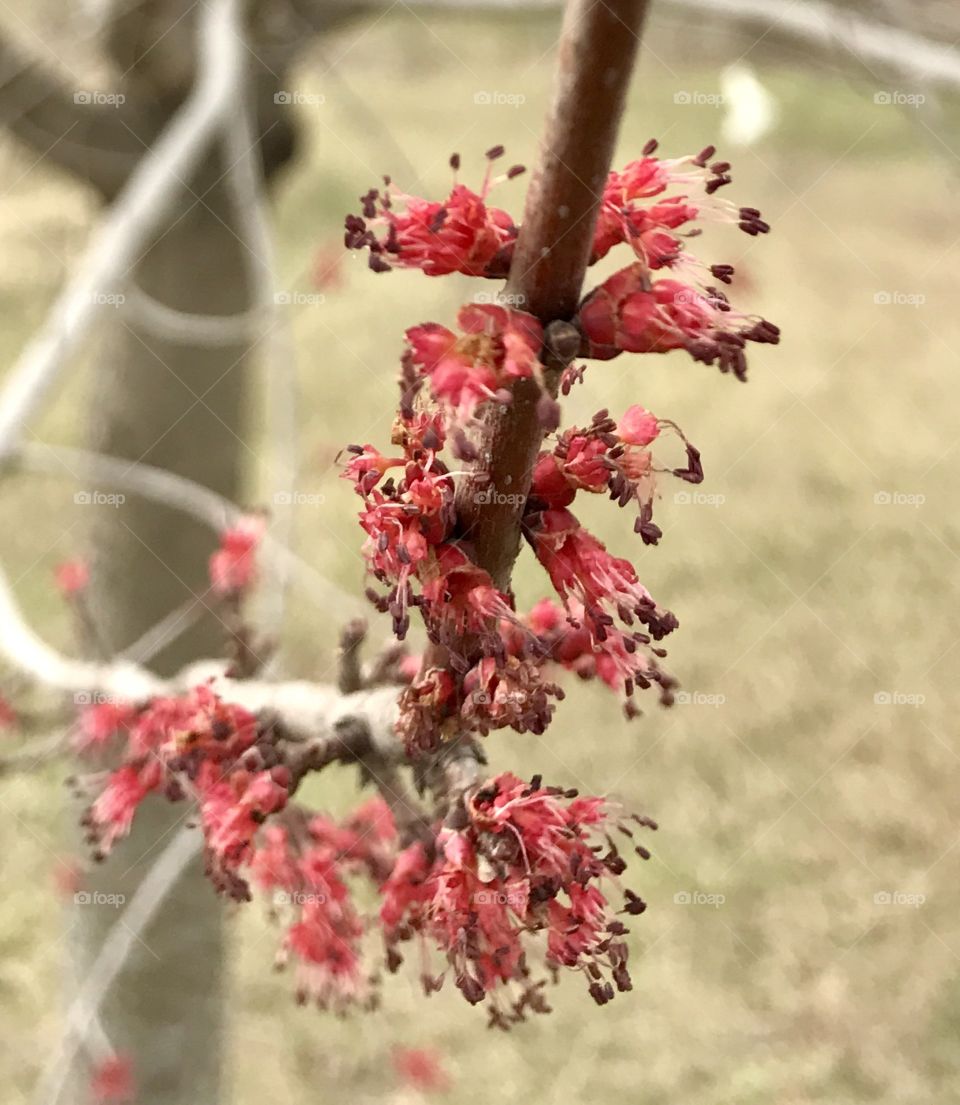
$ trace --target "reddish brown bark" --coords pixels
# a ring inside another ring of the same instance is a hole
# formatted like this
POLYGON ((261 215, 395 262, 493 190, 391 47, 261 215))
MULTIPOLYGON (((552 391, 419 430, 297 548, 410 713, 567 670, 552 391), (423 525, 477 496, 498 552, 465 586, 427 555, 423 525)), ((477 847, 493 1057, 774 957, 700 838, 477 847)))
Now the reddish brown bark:
MULTIPOLYGON (((506 287, 508 302, 536 315, 545 326, 570 320, 576 312, 587 267, 603 185, 609 171, 646 8, 646 0, 570 0, 560 42, 554 100, 546 123, 540 162, 528 192, 524 216, 506 287)), ((507 590, 519 547, 522 504, 529 491, 532 469, 545 434, 537 413, 538 387, 532 380, 518 380, 510 406, 489 405, 478 442, 479 459, 459 489, 457 504, 462 536, 471 542, 475 561, 488 572, 500 590, 507 590), (482 489, 497 493, 477 496, 482 489)), ((555 395, 563 360, 549 349, 545 353, 548 385, 555 395)), ((562 339, 562 330, 555 326, 552 331, 562 339)))

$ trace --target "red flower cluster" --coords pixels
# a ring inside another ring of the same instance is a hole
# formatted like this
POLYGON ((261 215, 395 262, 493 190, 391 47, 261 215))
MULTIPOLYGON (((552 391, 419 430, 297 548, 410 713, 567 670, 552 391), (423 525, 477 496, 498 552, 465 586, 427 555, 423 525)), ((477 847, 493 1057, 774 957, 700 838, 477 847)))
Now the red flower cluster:
MULTIPOLYGON (((390 590, 370 596, 381 610, 390 610, 398 637, 407 634, 410 607, 419 606, 431 641, 447 648, 452 666, 422 671, 401 696, 401 730, 410 752, 425 750, 464 729, 484 733, 501 726, 543 732, 560 689, 545 679, 544 666, 552 661, 602 679, 626 695, 629 715, 633 690, 659 684, 661 701, 670 704, 674 682, 658 665, 665 653, 658 643, 678 625, 675 616, 655 603, 628 561, 611 555, 568 509, 579 492, 607 494, 620 505, 637 504, 635 530, 646 545, 656 545, 663 534, 652 518, 658 478, 668 473, 693 484, 704 479, 699 453, 675 424, 634 405, 617 421, 601 410, 587 427, 564 430, 536 461, 529 496, 520 508, 523 532, 563 604, 563 615, 542 635, 514 612, 512 597, 497 590, 456 528, 455 474, 438 457, 447 441, 459 459, 476 460, 475 448, 464 433, 484 405, 511 403, 516 380, 533 379, 543 394, 542 426, 553 430, 558 409, 544 384, 543 327, 537 318, 507 306, 473 303, 458 312, 459 334, 433 321, 410 328, 402 364, 400 416, 394 438, 404 455, 386 459, 373 446, 355 447, 346 471, 364 500, 361 524, 369 536, 364 550, 373 575, 390 590), (651 448, 669 430, 685 447, 685 463, 671 468, 657 463, 651 448), (476 654, 479 637, 483 661, 461 660, 457 652, 476 654)), ((591 259, 597 262, 618 245, 629 245, 636 259, 587 295, 575 320, 581 332, 581 352, 601 360, 626 352, 663 352, 680 348, 743 379, 747 342, 776 342, 776 327, 733 311, 725 296, 707 280, 731 283, 734 269, 727 265, 704 266, 685 251, 685 243, 703 219, 734 222, 752 236, 770 230, 754 209, 735 207, 716 193, 730 181, 728 163, 713 161, 714 149, 675 160, 658 159, 653 141, 638 160, 611 174, 604 189, 591 259), (650 278, 664 269, 690 280, 650 278)), ((390 190, 364 197, 365 218, 386 222, 387 238, 377 239, 362 219, 348 218, 348 245, 370 248, 373 268, 384 268, 384 255, 433 275, 453 271, 478 276, 503 276, 516 231, 506 217, 486 206, 487 182, 479 199, 458 186, 445 206, 406 196, 404 213, 394 212, 390 190)), ((564 392, 583 371, 571 365, 565 376, 564 392)))
MULTIPOLYGON (((504 154, 502 146, 487 151, 488 169, 478 194, 456 181, 449 196, 442 204, 397 192, 389 178, 385 178, 383 191, 373 189, 361 198, 363 216, 351 215, 346 218, 345 245, 353 249, 369 248, 369 264, 374 271, 386 271, 395 266, 419 269, 428 275, 443 275, 456 272, 472 276, 502 277, 506 274, 517 230, 507 212, 485 204, 491 187, 503 180, 511 179, 524 171, 522 166, 513 166, 503 176, 494 179, 491 175, 492 164, 504 154), (404 207, 400 212, 394 208, 397 202, 404 207), (374 231, 386 229, 379 238, 374 231)), ((456 175, 460 164, 457 154, 449 162, 456 175)))
POLYGON ((682 227, 699 219, 736 223, 751 236, 769 232, 769 227, 753 208, 740 208, 716 195, 718 190, 731 182, 729 162, 710 162, 716 151, 711 145, 697 155, 665 160, 654 156, 659 144, 653 140, 644 147, 642 158, 628 164, 621 172, 611 171, 605 186, 595 233, 591 261, 601 260, 616 244, 628 243, 649 269, 674 265, 682 255, 682 246, 676 233, 682 227), (680 194, 664 195, 671 188, 681 188, 680 194))
POLYGON ((441 1061, 440 1055, 434 1049, 418 1048, 395 1048, 392 1057, 393 1065, 401 1081, 412 1088, 425 1092, 444 1092, 451 1087, 452 1081, 441 1061))
POLYGON ((391 814, 380 798, 362 806, 342 824, 321 815, 310 817, 292 809, 282 822, 265 825, 251 861, 252 878, 258 887, 271 893, 274 912, 285 919, 287 930, 276 962, 282 967, 291 959, 296 963, 298 1001, 339 1012, 356 1003, 371 1003, 373 996, 371 981, 363 967, 361 941, 366 927, 347 883, 352 874, 365 874, 379 884, 387 877, 395 852, 395 829, 391 814))
POLYGON ((56 567, 54 575, 56 587, 65 598, 71 598, 85 590, 89 584, 90 578, 89 566, 84 560, 77 558, 62 562, 56 567))
POLYGON ((249 858, 253 839, 262 821, 285 806, 292 780, 288 769, 279 763, 272 743, 272 731, 259 732, 256 718, 243 709, 222 702, 209 686, 202 685, 177 698, 156 698, 139 711, 120 710, 97 714, 97 724, 117 734, 123 744, 121 765, 112 771, 89 776, 82 782, 100 792, 82 819, 97 858, 104 858, 117 838, 127 835, 139 805, 150 794, 161 793, 173 801, 190 795, 197 800, 205 842, 208 873, 219 888, 242 900, 250 895, 246 884, 237 871, 249 858))
POLYGON ((256 582, 257 576, 256 554, 266 529, 265 517, 253 513, 243 518, 222 533, 220 546, 211 556, 209 562, 209 576, 213 591, 220 596, 236 598, 248 591, 256 582))
POLYGON ((775 344, 779 341, 779 330, 766 320, 749 318, 733 310, 724 294, 717 287, 698 288, 668 278, 651 283, 643 263, 637 262, 616 273, 591 293, 581 306, 579 319, 584 341, 582 349, 585 356, 601 360, 611 359, 622 352, 661 353, 683 348, 697 361, 709 364, 717 363, 722 373, 732 372, 740 381, 746 378, 747 365, 744 350, 747 342, 775 344))
POLYGON ((467 543, 454 541, 454 479, 438 453, 446 440, 441 416, 416 415, 411 411, 399 417, 393 442, 403 448, 403 457, 384 457, 371 445, 349 446, 344 476, 352 481, 364 504, 359 520, 368 537, 363 550, 372 575, 389 590, 383 595, 371 589, 367 594, 382 612, 391 612, 396 635, 402 640, 409 627, 409 608, 419 607, 430 639, 457 654, 465 636, 481 637, 492 656, 465 672, 459 688, 449 672, 434 669, 423 674, 403 692, 401 732, 409 749, 433 748, 454 725, 457 712, 482 731, 509 726, 543 732, 552 711, 548 698, 559 693, 553 685, 542 682, 535 665, 513 658, 507 668, 492 659, 505 657, 498 624, 506 622, 521 628, 509 597, 495 588, 489 574, 469 559, 467 543), (392 469, 402 469, 402 475, 387 477, 392 469))
POLYGON ((527 513, 535 513, 542 508, 559 509, 570 506, 578 491, 606 493, 622 507, 634 500, 639 506, 639 515, 634 527, 645 544, 656 544, 663 533, 652 521, 657 474, 666 472, 692 483, 700 483, 703 477, 699 451, 689 443, 675 423, 658 419, 639 405, 633 405, 616 423, 604 409, 595 415, 590 426, 584 429, 573 428, 560 434, 552 451, 540 453, 534 472, 527 513), (686 467, 668 469, 657 467, 649 447, 664 429, 672 430, 685 445, 687 457, 686 467))
MULTIPOLYGON (((381 918, 394 966, 400 962, 396 946, 416 936, 440 949, 453 973, 457 987, 472 1005, 489 998, 491 1023, 504 1027, 524 1019, 526 1013, 549 1011, 543 992, 545 978, 535 978, 528 962, 529 936, 546 933, 545 967, 552 972, 563 967, 582 971, 592 996, 601 1004, 630 987, 624 926, 613 914, 600 880, 621 874, 626 864, 609 836, 616 827, 632 837, 632 831, 615 817, 602 798, 579 799, 575 792, 542 786, 538 777, 528 784, 506 772, 464 796, 463 827, 441 829, 436 856, 429 859, 422 844, 413 844, 401 854, 382 891, 381 918)), ((625 909, 629 913, 643 912, 643 902, 628 890, 625 909)), ((440 987, 443 977, 424 972, 423 983, 427 993, 440 987)), ((636 818, 641 824, 656 827, 649 819, 636 818)))
POLYGON ((471 423, 476 408, 489 400, 510 403, 512 383, 517 379, 535 378, 543 390, 543 367, 538 358, 543 339, 543 330, 539 320, 524 312, 496 305, 471 304, 462 308, 457 316, 461 336, 434 322, 408 329, 409 363, 417 373, 415 383, 428 378, 433 398, 444 407, 456 425, 471 423))
POLYGON ((713 281, 731 284, 735 269, 725 264, 705 265, 686 251, 684 239, 701 233, 696 221, 711 220, 735 223, 751 237, 770 231, 755 208, 738 207, 715 193, 731 181, 729 162, 711 162, 716 150, 709 146, 694 157, 666 160, 655 157, 656 141, 645 146, 643 158, 610 175, 602 199, 591 260, 599 260, 620 242, 629 244, 638 260, 614 274, 584 299, 579 316, 584 356, 606 361, 622 352, 663 352, 684 348, 697 361, 713 364, 743 380, 746 374, 746 342, 777 344, 780 330, 766 320, 737 313, 713 281), (680 278, 652 280, 651 272, 669 269, 680 278), (681 191, 666 196, 673 187, 681 191))
MULTIPOLYGON (((686 251, 686 240, 702 232, 697 223, 712 221, 731 223, 753 237, 770 231, 756 208, 739 207, 716 193, 731 182, 729 162, 712 160, 716 151, 711 145, 696 155, 667 160, 656 156, 657 141, 649 142, 641 158, 610 174, 603 191, 590 261, 594 264, 619 244, 629 244, 637 261, 610 277, 584 300, 578 320, 583 336, 582 355, 606 361, 622 352, 663 352, 685 348, 693 358, 745 379, 746 369, 745 347, 748 342, 777 344, 780 330, 765 319, 738 314, 715 282, 731 284, 735 270, 728 264, 707 265, 686 251), (677 277, 653 281, 651 273, 667 269, 677 277)), ((347 217, 347 247, 370 249, 370 266, 379 272, 392 267, 386 260, 433 275, 457 272, 479 277, 504 278, 518 231, 506 213, 485 206, 490 171, 479 196, 457 184, 444 205, 413 197, 373 192, 362 198, 366 220, 387 224, 387 237, 377 238, 360 216, 347 217), (393 197, 404 200, 404 214, 393 212, 393 197)), ((491 398, 490 374, 478 373, 475 386, 485 398, 491 398)), ((448 365, 442 375, 465 381, 473 378, 462 366, 456 371, 448 365)), ((503 155, 498 146, 487 157, 503 155)))
MULTIPOLYGON (((417 764, 416 783, 436 792, 439 812, 421 813, 401 840, 389 808, 378 798, 341 822, 303 810, 290 801, 305 772, 330 761, 312 743, 286 741, 279 720, 259 719, 200 685, 186 694, 137 704, 97 701, 82 712, 73 741, 78 751, 119 765, 84 779, 98 791, 83 820, 99 858, 130 828, 140 803, 154 793, 195 802, 209 876, 218 889, 241 901, 252 896, 248 880, 268 895, 285 928, 278 960, 295 964, 298 999, 337 1011, 375 1001, 375 973, 363 964, 369 921, 353 883, 364 879, 377 889, 388 967, 396 970, 406 941, 438 948, 446 963, 439 975, 423 967, 424 988, 438 990, 448 969, 470 1004, 487 1001, 492 1023, 504 1028, 548 1007, 543 987, 562 968, 580 971, 599 1005, 631 987, 624 926, 610 902, 611 887, 626 865, 611 836, 635 831, 608 803, 505 773, 483 784, 450 783, 458 765, 441 755, 417 764), (543 951, 543 970, 530 966, 534 947, 543 951), (441 815, 429 840, 418 829, 441 815)), ((666 473, 695 484, 704 478, 699 453, 674 423, 634 404, 617 420, 601 409, 587 425, 556 433, 535 459, 529 493, 515 497, 521 529, 559 600, 543 599, 525 617, 479 562, 457 511, 458 474, 442 456, 479 460, 468 434, 484 406, 511 404, 518 381, 531 379, 541 389, 540 426, 553 436, 559 411, 545 380, 544 328, 537 318, 507 306, 473 303, 459 311, 457 332, 432 322, 407 329, 392 456, 369 444, 348 447, 344 473, 360 496, 365 559, 380 588, 367 593, 403 639, 418 608, 432 647, 419 671, 395 662, 406 678, 397 730, 412 761, 446 741, 503 728, 542 734, 563 691, 550 679, 556 666, 603 681, 632 704, 634 690, 656 687, 668 706, 675 682, 661 669, 662 641, 677 625, 676 617, 654 601, 628 560, 613 555, 570 511, 578 494, 603 494, 638 511, 634 528, 647 546, 663 537, 652 516, 659 481, 666 473), (671 440, 683 443, 685 461, 668 467, 659 453, 671 440)), ((736 208, 715 195, 729 180, 727 163, 711 161, 713 150, 671 162, 656 158, 654 143, 605 186, 592 257, 597 261, 618 245, 629 245, 636 260, 588 294, 575 320, 584 354, 606 360, 624 351, 661 352, 678 348, 743 379, 746 342, 776 342, 776 327, 736 313, 709 280, 730 283, 730 266, 702 267, 683 247, 700 219, 726 219, 753 236, 769 229, 754 209, 736 208)), ((347 218, 347 246, 368 249, 378 272, 394 266, 495 278, 506 275, 518 231, 508 214, 487 205, 490 167, 479 193, 457 183, 443 205, 400 194, 390 184, 363 197, 363 215, 347 218)), ((245 641, 239 603, 253 584, 264 519, 253 515, 227 530, 209 562, 211 589, 226 601, 236 647, 245 641)), ((412 1052, 397 1068, 426 1089, 444 1083, 430 1064, 412 1052)), ((82 571, 62 574, 61 589, 74 596, 85 584, 82 571)), ((621 914, 642 914, 644 902, 626 889, 621 914)), ((562 384, 564 395, 584 371, 568 364, 562 384)), ((375 767, 351 745, 366 778, 375 767)))
POLYGON ((90 1090, 91 1096, 96 1105, 121 1105, 133 1102, 136 1096, 136 1087, 132 1063, 128 1056, 115 1055, 99 1061, 92 1070, 90 1080, 90 1090))

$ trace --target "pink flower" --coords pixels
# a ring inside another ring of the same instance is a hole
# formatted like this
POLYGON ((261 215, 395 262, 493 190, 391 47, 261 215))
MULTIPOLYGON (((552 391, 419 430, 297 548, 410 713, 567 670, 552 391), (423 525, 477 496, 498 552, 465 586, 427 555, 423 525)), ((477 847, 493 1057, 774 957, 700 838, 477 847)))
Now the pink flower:
POLYGON ((125 732, 135 722, 138 710, 130 704, 118 702, 98 702, 81 709, 77 728, 71 733, 71 744, 75 751, 82 755, 93 751, 102 749, 110 743, 114 737, 125 732))
POLYGON ((248 515, 223 532, 219 549, 209 559, 209 572, 212 590, 220 596, 238 596, 252 587, 257 578, 256 553, 266 528, 265 519, 259 515, 248 515))
POLYGON ((179 696, 154 698, 146 709, 140 712, 130 731, 130 754, 135 757, 157 756, 172 770, 190 769, 205 758, 220 762, 234 760, 255 741, 256 735, 256 717, 242 708, 222 701, 209 685, 202 684, 179 696))
POLYGON ((433 639, 454 648, 465 635, 472 633, 487 639, 495 646, 500 643, 497 623, 502 619, 516 621, 510 598, 495 588, 487 572, 472 562, 458 545, 444 544, 437 547, 435 558, 423 582, 421 608, 428 631, 433 639))
MULTIPOLYGON (((445 203, 432 202, 397 191, 388 178, 383 192, 372 190, 361 198, 364 216, 347 216, 345 240, 347 248, 359 249, 368 248, 370 267, 376 271, 386 271, 395 266, 418 269, 431 276, 460 272, 467 275, 500 277, 505 276, 517 231, 510 216, 500 209, 487 206, 486 197, 494 183, 516 176, 523 171, 518 165, 496 180, 491 179, 489 166, 504 153, 500 146, 488 151, 488 170, 479 194, 456 182, 445 203), (374 232, 383 228, 387 231, 379 237, 374 232)), ((455 154, 450 163, 455 172, 459 167, 459 157, 455 154)))
POLYGON ((539 663, 526 657, 511 656, 504 659, 488 655, 483 657, 465 676, 463 681, 464 701, 460 715, 470 728, 485 736, 493 729, 510 727, 519 732, 544 733, 551 719, 554 707, 550 699, 564 697, 560 688, 545 679, 539 663))
MULTIPOLYGON (((163 790, 171 800, 181 799, 188 789, 199 795, 213 868, 221 872, 230 868, 235 855, 243 855, 242 835, 251 822, 283 806, 266 781, 253 777, 238 761, 257 739, 257 720, 242 708, 223 703, 208 685, 202 685, 181 696, 155 699, 139 711, 119 704, 84 717, 90 728, 79 736, 80 745, 87 750, 108 739, 113 732, 126 737, 121 766, 112 772, 92 776, 84 783, 101 789, 81 821, 100 857, 107 854, 116 839, 128 833, 139 804, 150 793, 163 790)), ((279 775, 288 769, 276 767, 271 777, 281 791, 290 782, 279 775)))
POLYGON ((530 531, 533 547, 561 598, 573 598, 582 604, 598 628, 607 622, 600 612, 608 605, 632 614, 651 626, 657 640, 675 627, 675 621, 671 615, 658 616, 653 598, 639 581, 635 570, 628 560, 611 556, 602 543, 583 528, 575 517, 567 510, 544 511, 530 522, 530 531))
POLYGON ((388 877, 381 888, 381 899, 380 918, 388 938, 398 938, 406 915, 414 909, 418 910, 429 900, 429 889, 426 883, 432 866, 422 843, 416 842, 400 852, 388 877))
POLYGON ((617 424, 616 434, 624 442, 631 445, 646 447, 656 439, 661 429, 657 418, 640 405, 632 405, 624 414, 617 424))
POLYGON ((560 433, 552 454, 542 453, 536 462, 527 510, 533 515, 544 508, 558 510, 569 506, 579 490, 594 493, 609 492, 611 498, 624 507, 633 499, 639 504, 640 513, 634 527, 646 544, 657 544, 662 532, 652 521, 657 473, 666 471, 688 482, 700 482, 702 475, 698 453, 674 423, 660 420, 636 404, 628 409, 618 424, 605 411, 598 412, 589 426, 583 429, 575 427, 560 433), (687 467, 671 469, 657 468, 647 447, 657 438, 664 427, 671 428, 684 443, 687 453, 687 467))
POLYGON ((136 1093, 132 1062, 127 1056, 114 1056, 97 1063, 92 1072, 90 1082, 90 1092, 97 1105, 106 1105, 110 1103, 132 1102, 136 1093))
POLYGON ((443 1067, 440 1054, 435 1049, 423 1048, 395 1047, 392 1056, 393 1065, 401 1081, 412 1088, 424 1092, 444 1092, 451 1087, 451 1078, 443 1067))
POLYGON ((747 342, 776 344, 779 340, 779 329, 763 319, 747 317, 732 310, 725 296, 715 288, 704 290, 670 279, 650 282, 643 265, 637 262, 612 275, 581 303, 579 321, 585 340, 584 355, 602 360, 610 359, 622 352, 661 353, 683 348, 697 361, 719 365, 721 372, 732 372, 739 379, 745 379, 747 366, 744 351, 747 342))
POLYGON ((251 775, 241 769, 232 772, 228 778, 211 786, 204 786, 200 803, 201 822, 204 834, 210 872, 218 880, 224 877, 223 889, 232 888, 231 876, 249 857, 254 838, 259 828, 269 816, 284 808, 288 799, 290 773, 284 765, 251 775))
POLYGON ((57 588, 64 597, 70 598, 85 590, 89 583, 90 575, 87 563, 83 559, 76 558, 62 562, 56 567, 54 575, 57 588))
POLYGON ((349 1004, 371 1000, 371 981, 363 971, 360 942, 365 929, 346 880, 352 873, 363 872, 380 884, 387 878, 394 859, 395 830, 391 814, 380 798, 365 803, 340 823, 320 814, 304 822, 301 813, 293 808, 286 815, 289 825, 268 824, 260 835, 249 862, 253 878, 260 887, 272 891, 275 910, 288 921, 278 963, 281 967, 291 960, 296 964, 297 996, 301 1002, 314 1001, 319 1007, 343 1011, 349 1004))
POLYGON ((86 815, 83 822, 91 833, 99 855, 107 855, 116 839, 128 835, 138 806, 160 781, 144 774, 132 764, 126 764, 110 774, 108 782, 86 815))
POLYGON ((412 755, 437 748, 442 741, 446 720, 451 714, 455 702, 456 686, 452 675, 444 669, 430 668, 421 675, 417 675, 403 691, 398 699, 400 715, 397 725, 397 732, 409 754, 412 755))
POLYGON ((535 317, 518 310, 491 304, 473 304, 462 307, 457 317, 461 336, 436 323, 427 323, 407 330, 406 335, 413 366, 429 381, 434 398, 445 405, 461 423, 470 421, 479 405, 491 400, 505 401, 509 399, 509 387, 515 379, 534 378, 543 386, 543 367, 538 359, 543 339, 542 325, 535 317))
MULTIPOLYGON (((629 700, 636 686, 645 690, 655 683, 660 686, 662 703, 670 705, 675 681, 659 667, 657 660, 666 654, 655 645, 679 624, 673 614, 658 607, 640 581, 630 561, 612 556, 602 543, 582 528, 576 518, 567 510, 550 510, 528 518, 527 535, 541 564, 546 570, 576 630, 586 630, 588 637, 562 632, 552 648, 555 659, 583 675, 597 674, 613 688, 622 689, 629 700), (639 621, 646 631, 632 628, 639 621)), ((637 712, 628 701, 628 715, 637 712)))
POLYGON ((718 190, 731 182, 729 163, 721 161, 710 162, 716 151, 709 146, 694 157, 690 155, 675 159, 661 159, 653 156, 658 144, 654 140, 646 145, 643 157, 628 164, 622 171, 609 173, 599 213, 591 261, 597 261, 619 243, 628 243, 650 269, 676 264, 684 245, 674 232, 686 224, 701 219, 735 223, 752 236, 767 233, 770 229, 755 209, 741 208, 717 195, 718 190), (672 186, 680 189, 679 195, 663 196, 672 186))
MULTIPOLYGON (((542 786, 538 776, 528 784, 507 772, 467 793, 464 800, 464 828, 440 830, 437 854, 431 863, 421 845, 413 845, 402 854, 382 890, 381 918, 391 947, 415 934, 437 945, 445 955, 463 996, 473 1004, 491 996, 491 1022, 505 1027, 530 1012, 547 1010, 541 982, 535 979, 528 962, 526 936, 541 932, 547 933, 546 967, 583 969, 594 997, 603 1003, 613 997, 614 985, 601 981, 607 972, 618 990, 630 989, 622 925, 614 919, 599 880, 620 874, 626 867, 609 835, 620 823, 601 798, 577 798, 575 793, 542 786)), ((440 983, 427 973, 423 983, 429 991, 440 983)), ((640 901, 628 891, 628 902, 640 901)))

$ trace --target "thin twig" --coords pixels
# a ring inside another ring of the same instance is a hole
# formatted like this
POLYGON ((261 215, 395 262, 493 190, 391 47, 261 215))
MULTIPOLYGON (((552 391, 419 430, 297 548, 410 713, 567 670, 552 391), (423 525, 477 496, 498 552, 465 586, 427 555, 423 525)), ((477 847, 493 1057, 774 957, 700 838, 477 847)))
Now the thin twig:
POLYGON ((103 663, 65 657, 40 638, 27 623, 3 570, 0 566, 0 656, 16 670, 24 673, 40 686, 66 693, 94 692, 121 701, 140 703, 159 696, 178 696, 207 681, 222 698, 255 714, 270 712, 282 720, 286 729, 301 740, 331 736, 345 719, 358 718, 366 724, 379 751, 388 756, 400 756, 403 749, 395 735, 397 687, 393 686, 370 688, 345 696, 332 684, 303 681, 237 680, 225 675, 227 664, 221 660, 203 660, 189 665, 170 679, 164 679, 138 665, 122 659, 103 663))

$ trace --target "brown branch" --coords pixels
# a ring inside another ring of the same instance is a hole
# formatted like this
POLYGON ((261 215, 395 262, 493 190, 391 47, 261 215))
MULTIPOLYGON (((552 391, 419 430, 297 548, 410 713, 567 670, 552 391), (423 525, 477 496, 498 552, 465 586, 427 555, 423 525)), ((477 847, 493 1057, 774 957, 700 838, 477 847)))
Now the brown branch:
MULTIPOLYGON (((569 327, 560 327, 575 315, 588 262, 603 185, 609 171, 646 7, 646 0, 570 0, 560 42, 555 95, 546 126, 540 165, 528 191, 524 216, 506 287, 507 299, 533 314, 548 328, 545 357, 548 385, 555 396, 561 367, 575 355, 568 345, 569 327)), ((475 561, 489 572, 498 588, 507 590, 520 543, 520 518, 545 430, 538 412, 539 388, 532 380, 519 380, 510 406, 489 405, 478 441, 479 459, 459 489, 457 504, 461 535, 473 543, 475 561), (491 488, 500 494, 478 496, 479 490, 491 488)))

